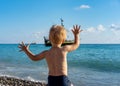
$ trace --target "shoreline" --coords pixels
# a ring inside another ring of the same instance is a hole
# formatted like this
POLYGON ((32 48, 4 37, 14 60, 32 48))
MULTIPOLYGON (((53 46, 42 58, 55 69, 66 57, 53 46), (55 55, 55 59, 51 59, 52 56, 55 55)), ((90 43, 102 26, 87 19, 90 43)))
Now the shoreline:
POLYGON ((0 86, 47 86, 45 82, 34 81, 21 79, 19 78, 6 76, 0 76, 0 86))

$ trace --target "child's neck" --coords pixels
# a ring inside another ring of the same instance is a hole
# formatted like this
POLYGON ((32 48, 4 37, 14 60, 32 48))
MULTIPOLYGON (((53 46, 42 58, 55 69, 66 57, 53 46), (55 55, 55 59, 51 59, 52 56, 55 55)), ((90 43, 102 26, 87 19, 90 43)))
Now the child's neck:
POLYGON ((52 47, 59 47, 60 49, 61 45, 62 44, 52 44, 52 47))

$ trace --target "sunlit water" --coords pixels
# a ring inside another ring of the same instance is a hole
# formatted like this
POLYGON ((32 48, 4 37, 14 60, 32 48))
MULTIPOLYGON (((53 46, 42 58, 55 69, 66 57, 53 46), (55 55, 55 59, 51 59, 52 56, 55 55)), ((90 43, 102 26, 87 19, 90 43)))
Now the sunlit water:
MULTIPOLYGON (((120 86, 120 45, 108 44, 81 44, 79 48, 76 50, 67 54, 69 55, 67 56, 68 60, 68 71, 69 75, 68 76, 69 78, 75 86, 120 86)), ((43 60, 35 62, 30 60, 23 52, 19 52, 18 45, 16 44, 0 44, 0 73, 1 77, 3 75, 12 76, 20 78, 25 79, 36 81, 45 81, 47 84, 48 71, 46 62, 43 60)), ((30 48, 31 51, 36 54, 44 50, 46 50, 50 48, 51 47, 45 47, 45 46, 41 44, 37 44, 35 45, 31 45, 30 48)))

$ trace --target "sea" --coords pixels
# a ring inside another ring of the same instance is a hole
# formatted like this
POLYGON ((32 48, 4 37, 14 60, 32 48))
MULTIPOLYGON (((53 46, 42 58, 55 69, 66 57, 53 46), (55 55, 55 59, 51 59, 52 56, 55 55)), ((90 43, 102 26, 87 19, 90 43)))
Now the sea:
MULTIPOLYGON (((68 65, 68 76, 71 81, 74 85, 75 86, 120 86, 120 44, 81 44, 77 50, 73 51, 68 53, 67 57, 68 65)), ((19 52, 18 44, 0 44, 0 76, 10 76, 22 79, 30 80, 35 81, 39 81, 46 82, 47 84, 48 71, 47 64, 45 60, 44 59, 40 61, 34 61, 30 60, 24 52, 19 52)), ((44 50, 47 50, 51 48, 52 47, 47 47, 43 44, 34 44, 30 46, 30 50, 35 54, 37 54, 44 50)))

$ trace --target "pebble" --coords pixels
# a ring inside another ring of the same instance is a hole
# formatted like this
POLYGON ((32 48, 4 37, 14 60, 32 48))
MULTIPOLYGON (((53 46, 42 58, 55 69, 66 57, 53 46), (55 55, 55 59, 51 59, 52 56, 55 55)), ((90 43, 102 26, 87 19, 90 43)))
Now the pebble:
POLYGON ((26 80, 16 78, 12 77, 2 76, 0 76, 0 86, 47 86, 46 83, 42 82, 37 82, 26 80))

